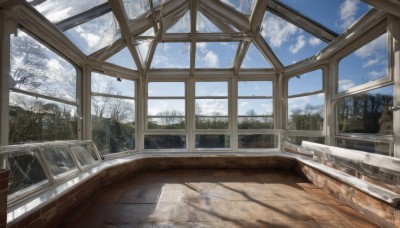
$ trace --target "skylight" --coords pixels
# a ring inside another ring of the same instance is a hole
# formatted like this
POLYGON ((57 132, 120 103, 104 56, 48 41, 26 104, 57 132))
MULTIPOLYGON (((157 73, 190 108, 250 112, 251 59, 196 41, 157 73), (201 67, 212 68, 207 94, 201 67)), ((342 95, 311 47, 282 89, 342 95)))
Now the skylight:
POLYGON ((190 11, 187 11, 181 18, 166 31, 166 33, 190 33, 191 28, 190 11))
POLYGON ((259 69, 264 68, 272 68, 272 66, 270 64, 262 54, 258 48, 252 43, 251 44, 243 60, 241 67, 242 68, 248 69, 251 68, 259 69))
POLYGON ((233 68, 233 65, 239 42, 200 42, 196 44, 196 68, 233 68))
POLYGON ((122 0, 122 1, 124 8, 129 20, 135 19, 141 16, 147 12, 150 11, 150 5, 148 0, 122 0))
POLYGON ((148 54, 150 49, 151 41, 141 41, 136 44, 137 52, 138 50, 141 60, 141 62, 144 64, 147 59, 148 54))
POLYGON ((331 0, 327 1, 315 0, 280 0, 281 2, 298 11, 304 15, 320 23, 330 29, 338 33, 341 33, 349 27, 353 23, 366 13, 370 9, 368 5, 358 0, 331 0))
POLYGON ((163 43, 159 43, 154 54, 153 60, 151 64, 151 68, 171 68, 186 69, 190 67, 190 43, 185 42, 179 43, 169 43, 165 42, 163 43))
POLYGON ((234 8, 238 11, 246 15, 250 15, 252 9, 254 4, 254 0, 222 0, 220 1, 234 8))
POLYGON ((55 23, 71 17, 88 10, 92 8, 107 2, 107 0, 93 0, 89 1, 75 0, 56 0, 42 1, 41 0, 39 4, 35 4, 36 1, 31 0, 27 1, 33 5, 37 11, 38 10, 41 14, 43 14, 50 22, 55 23))
POLYGON ((197 32, 202 33, 220 33, 221 31, 216 25, 207 18, 204 14, 199 11, 197 13, 197 21, 196 28, 197 32))
POLYGON ((326 44, 319 39, 313 36, 296 26, 269 12, 266 12, 262 23, 263 31, 262 29, 261 34, 267 42, 279 59, 285 66, 290 65, 310 57, 318 53, 326 44))
POLYGON ((113 13, 111 12, 106 14, 89 21, 83 24, 77 26, 64 32, 64 33, 84 54, 88 55, 107 46, 111 44, 121 36, 118 23, 114 17, 113 13))
POLYGON ((130 69, 135 70, 137 69, 136 65, 128 48, 126 47, 108 59, 106 61, 113 64, 124 67, 130 69))

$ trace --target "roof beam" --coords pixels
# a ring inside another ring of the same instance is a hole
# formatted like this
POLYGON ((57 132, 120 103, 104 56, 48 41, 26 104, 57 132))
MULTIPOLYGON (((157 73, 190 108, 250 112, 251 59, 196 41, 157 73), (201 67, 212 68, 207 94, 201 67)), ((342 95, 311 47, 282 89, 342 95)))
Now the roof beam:
POLYGON ((268 4, 269 0, 257 0, 253 8, 252 15, 251 13, 250 20, 250 27, 252 32, 253 30, 253 33, 259 32, 261 27, 262 22, 265 12, 266 8, 268 4))
POLYGON ((163 24, 163 29, 164 33, 178 21, 183 17, 189 8, 190 7, 183 7, 170 14, 166 17, 164 17, 161 21, 163 24))
POLYGON ((249 21, 248 21, 247 17, 235 10, 219 1, 211 0, 199 0, 199 5, 206 9, 212 13, 217 15, 221 15, 222 17, 226 19, 226 21, 240 29, 240 30, 245 32, 250 31, 249 21))
POLYGON ((105 60, 109 58, 121 50, 126 46, 124 39, 119 39, 110 45, 91 54, 89 57, 96 59, 105 60))
POLYGON ((113 10, 115 16, 120 26, 121 32, 124 39, 130 52, 131 53, 134 60, 141 75, 143 72, 143 68, 140 57, 135 47, 133 46, 132 41, 132 36, 131 32, 127 23, 127 16, 124 10, 123 9, 120 1, 112 1, 110 0, 109 3, 111 6, 113 10))
MULTIPOLYGON (((198 42, 202 42, 215 41, 213 42, 223 41, 227 42, 228 41, 242 41, 245 40, 243 39, 250 40, 253 35, 252 33, 238 33, 234 34, 230 33, 229 34, 223 33, 199 33, 197 34, 196 35, 196 41, 198 42)), ((192 34, 186 33, 169 33, 167 34, 163 34, 160 40, 160 41, 165 42, 191 42, 192 40, 192 34)))
POLYGON ((0 0, 0 9, 7 9, 19 4, 24 2, 24 0, 0 0))
POLYGON ((268 9, 273 13, 293 24, 299 27, 308 32, 314 36, 324 41, 329 43, 333 41, 333 40, 339 35, 317 22, 311 19, 304 16, 300 13, 281 3, 276 2, 275 0, 271 0, 268 5, 268 9))
POLYGON ((112 11, 110 4, 106 2, 106 3, 100 5, 81 13, 61 21, 55 24, 60 30, 65 31, 69 29, 77 26, 105 14, 112 11))
POLYGON ((214 14, 208 14, 210 13, 206 10, 205 10, 200 6, 198 6, 198 8, 203 15, 205 16, 215 24, 222 32, 227 33, 234 33, 235 31, 234 29, 221 19, 220 18, 213 15, 214 14))
POLYGON ((199 0, 192 0, 191 5, 190 11, 191 27, 191 40, 190 59, 190 71, 191 75, 194 75, 195 65, 196 43, 197 35, 196 37, 197 31, 197 26, 196 28, 197 22, 197 1, 199 0))
POLYGON ((248 49, 251 43, 250 41, 243 41, 240 45, 238 49, 234 63, 234 74, 237 75, 239 71, 241 65, 248 49))
POLYGON ((160 41, 163 34, 163 28, 161 27, 157 32, 156 36, 151 45, 149 51, 147 58, 145 61, 145 75, 147 79, 148 77, 148 71, 150 70, 151 64, 153 60, 155 52, 157 46, 160 41))
POLYGON ((382 10, 395 16, 400 17, 400 3, 399 1, 387 0, 382 0, 378 1, 374 0, 361 0, 368 4, 378 9, 382 10))
POLYGON ((262 34, 257 33, 253 38, 253 41, 255 45, 259 48, 264 56, 278 72, 280 70, 284 67, 280 61, 276 56, 264 39, 261 35, 262 34))

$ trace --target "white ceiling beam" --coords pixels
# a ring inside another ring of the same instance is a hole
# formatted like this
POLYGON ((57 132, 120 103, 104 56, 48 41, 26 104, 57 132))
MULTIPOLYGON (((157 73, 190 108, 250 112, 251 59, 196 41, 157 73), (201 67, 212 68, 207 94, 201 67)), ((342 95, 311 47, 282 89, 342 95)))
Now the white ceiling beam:
POLYGON ((132 36, 131 32, 127 23, 127 16, 124 9, 119 0, 109 0, 109 4, 110 4, 113 10, 113 12, 120 26, 121 31, 122 35, 133 58, 136 64, 137 68, 142 75, 143 72, 143 68, 140 57, 135 47, 133 46, 132 41, 132 36))
POLYGON ((400 1, 396 0, 378 0, 380 1, 372 0, 361 0, 364 2, 376 8, 384 11, 395 16, 400 17, 400 1))
POLYGON ((163 34, 163 28, 162 28, 158 30, 156 36, 151 45, 149 51, 147 58, 145 61, 145 75, 147 79, 148 77, 148 71, 150 70, 151 64, 153 60, 156 48, 157 48, 157 44, 158 45, 163 34))
MULTIPOLYGON (((197 33, 196 36, 196 41, 199 42, 209 42, 216 41, 214 42, 222 41, 220 42, 235 41, 243 41, 244 39, 249 40, 252 38, 253 34, 251 33, 237 33, 233 34, 231 33, 227 34, 223 33, 197 33)), ((160 41, 165 42, 191 42, 191 40, 192 34, 186 33, 166 33, 168 34, 163 34, 160 40, 160 41)))
POLYGON ((253 38, 253 41, 254 43, 259 49, 264 56, 278 72, 279 71, 284 67, 280 61, 276 56, 272 50, 261 35, 262 34, 257 33, 253 38))
POLYGON ((259 32, 261 27, 262 22, 269 0, 257 0, 254 4, 253 10, 250 16, 250 26, 252 32, 253 30, 253 33, 259 32))
POLYGON ((268 4, 268 9, 273 13, 308 32, 314 36, 324 41, 330 43, 339 35, 334 32, 319 23, 304 16, 300 13, 282 4, 275 1, 276 0, 271 0, 268 4))
POLYGON ((250 41, 243 41, 239 46, 238 51, 237 51, 234 63, 234 74, 237 75, 239 71, 241 65, 249 47, 251 43, 250 41))
POLYGON ((116 41, 110 45, 97 51, 93 53, 88 57, 101 60, 105 60, 109 58, 121 50, 125 47, 126 47, 126 44, 123 38, 116 41))
POLYGON ((205 16, 219 28, 222 32, 227 33, 234 33, 235 31, 230 25, 225 22, 220 18, 213 15, 214 14, 209 14, 207 10, 205 10, 200 6, 198 6, 199 11, 205 16))
POLYGON ((196 37, 197 31, 197 12, 198 0, 192 0, 191 5, 190 11, 191 29, 191 40, 190 59, 190 69, 191 75, 194 75, 195 66, 196 48, 196 43, 197 35, 196 37))
POLYGON ((199 0, 199 5, 200 5, 204 8, 206 8, 209 12, 217 15, 221 15, 224 18, 231 24, 238 28, 242 31, 246 32, 251 30, 249 25, 249 21, 248 18, 239 12, 227 6, 221 2, 220 1, 210 0, 199 0))

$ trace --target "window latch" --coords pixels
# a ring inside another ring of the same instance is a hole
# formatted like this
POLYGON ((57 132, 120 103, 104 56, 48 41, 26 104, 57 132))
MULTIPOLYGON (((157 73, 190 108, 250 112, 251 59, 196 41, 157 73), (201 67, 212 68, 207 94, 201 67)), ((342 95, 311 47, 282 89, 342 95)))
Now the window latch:
POLYGON ((400 110, 400 106, 395 106, 393 107, 389 107, 389 111, 399 111, 400 110))

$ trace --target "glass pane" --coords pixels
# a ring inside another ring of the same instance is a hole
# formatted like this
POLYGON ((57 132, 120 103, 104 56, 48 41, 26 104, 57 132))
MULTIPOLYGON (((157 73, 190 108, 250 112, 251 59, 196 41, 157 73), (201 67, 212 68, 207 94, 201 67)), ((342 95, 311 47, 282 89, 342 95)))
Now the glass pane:
POLYGON ((238 102, 238 116, 268 116, 272 117, 273 113, 273 100, 271 99, 239 99, 238 102))
POLYGON ((150 49, 150 46, 152 42, 152 40, 145 40, 147 41, 138 42, 136 46, 137 51, 139 52, 139 55, 141 59, 142 64, 145 64, 145 62, 147 59, 148 54, 150 49))
POLYGON ((135 148, 135 101, 131 100, 117 98, 103 97, 96 96, 92 98, 92 133, 93 141, 96 145, 100 154, 103 155, 111 153, 116 153, 121 151, 134 150, 135 148))
POLYGON ((273 129, 274 127, 274 120, 272 116, 266 116, 264 117, 238 117, 238 129, 273 129))
POLYGON ((289 96, 310 92, 319 91, 323 89, 323 71, 321 70, 317 70, 310 72, 294 77, 290 78, 288 82, 288 94, 289 96))
POLYGON ((354 52, 341 60, 338 67, 338 93, 349 89, 355 86, 359 85, 387 77, 389 65, 388 60, 388 37, 387 32, 381 36, 364 46, 354 52))
POLYGON ((77 26, 70 29, 64 32, 64 33, 84 54, 88 55, 105 47, 111 44, 116 40, 120 38, 121 36, 119 29, 119 25, 112 12, 106 14, 96 18, 77 26))
POLYGON ((226 99, 196 99, 195 102, 195 114, 199 116, 228 116, 228 100, 226 99))
POLYGON ((304 15, 318 22, 332 30, 338 33, 341 33, 348 28, 351 24, 357 20, 369 10, 369 6, 361 1, 357 0, 331 0, 327 1, 315 0, 280 0, 280 1, 298 11, 304 15))
POLYGON ((185 129, 185 117, 177 116, 169 116, 167 117, 159 117, 155 118, 149 117, 148 120, 148 129, 185 129))
POLYGON ((27 153, 27 154, 8 156, 8 163, 10 167, 8 194, 11 194, 20 190, 24 189, 41 182, 48 182, 46 175, 38 160, 33 152, 27 153))
POLYGON ((170 0, 152 0, 153 2, 153 7, 156 7, 161 5, 162 4, 166 3, 166 2, 170 0))
POLYGON ((337 108, 338 131, 341 133, 365 133, 374 134, 393 135, 393 112, 389 111, 389 107, 393 107, 393 85, 373 90, 367 92, 346 97, 338 100, 336 110, 337 108))
POLYGON ((250 15, 252 9, 254 4, 254 0, 220 0, 224 3, 234 8, 240 12, 246 15, 250 15))
POLYGON ((167 99, 149 99, 148 102, 148 116, 168 117, 181 116, 185 117, 185 100, 183 99, 175 99, 171 100, 167 99))
POLYGON ((135 95, 135 82, 130 80, 125 79, 121 79, 121 81, 114 77, 109 76, 95 72, 92 72, 91 77, 92 75, 92 79, 91 81, 92 83, 91 88, 92 92, 108 94, 113 95, 118 95, 123 96, 134 97, 135 95))
POLYGON ((249 135, 239 135, 238 138, 238 148, 241 149, 263 148, 275 148, 275 135, 254 134, 253 134, 249 135))
POLYGON ((315 55, 324 47, 326 46, 326 43, 315 37, 309 34, 298 27, 269 12, 266 12, 262 23, 262 29, 261 34, 279 59, 285 66, 290 65, 315 55))
POLYGON ((218 33, 222 32, 216 25, 207 18, 204 14, 199 11, 197 13, 197 21, 196 28, 197 32, 202 33, 218 33))
POLYGON ((144 140, 144 149, 185 149, 186 147, 186 136, 184 135, 145 135, 144 140))
POLYGON ((294 136, 287 136, 283 139, 291 143, 301 146, 302 142, 305 141, 313 142, 323 144, 325 144, 325 137, 312 137, 294 136))
POLYGON ((188 10, 179 20, 168 29, 167 29, 166 33, 190 33, 191 31, 191 25, 190 14, 190 10, 188 10))
POLYGON ((369 152, 388 156, 393 156, 393 146, 391 143, 379 142, 372 142, 356 140, 343 139, 337 138, 337 146, 340 147, 344 148, 357 150, 365 152, 369 152))
POLYGON ((155 51, 153 59, 151 64, 151 68, 169 68, 188 69, 190 66, 190 43, 186 42, 187 43, 158 43, 157 47, 155 51))
POLYGON ((74 66, 42 44, 37 41, 33 38, 22 31, 18 29, 18 38, 11 34, 11 52, 10 56, 11 68, 9 82, 10 88, 14 88, 31 92, 50 96, 72 101, 76 101, 76 89, 77 73, 74 66))
POLYGON ((129 20, 135 19, 139 17, 145 13, 149 11, 150 11, 150 7, 149 2, 148 0, 122 0, 122 1, 124 8, 129 20))
POLYGON ((86 166, 95 163, 97 159, 97 155, 96 157, 93 157, 94 154, 91 153, 91 150, 90 145, 75 145, 70 147, 71 150, 74 154, 80 165, 81 166, 86 166))
POLYGON ((234 58, 235 58, 239 42, 200 42, 196 44, 196 68, 233 68, 234 58))
POLYGON ((241 68, 248 69, 255 69, 268 68, 272 68, 272 66, 271 65, 260 51, 252 42, 244 58, 242 63, 241 68))
POLYGON ((148 85, 148 96, 151 97, 184 97, 185 95, 185 83, 183 82, 149 82, 148 85))
POLYGON ((107 62, 133 70, 137 70, 137 68, 133 58, 128 48, 126 47, 120 51, 105 61, 107 62))
POLYGON ((207 117, 202 117, 196 116, 195 119, 195 125, 196 129, 228 129, 229 127, 229 121, 228 117, 215 117, 211 116, 207 117))
POLYGON ((226 82, 196 82, 195 85, 195 95, 196 97, 203 96, 211 96, 215 97, 218 96, 227 97, 228 95, 228 83, 226 82))
POLYGON ((49 166, 53 176, 56 176, 69 171, 73 170, 77 168, 68 148, 69 147, 60 147, 56 148, 52 147, 45 147, 43 150, 43 154, 46 161, 49 166))
POLYGON ((145 31, 144 33, 140 34, 140 36, 155 36, 155 32, 153 27, 151 27, 151 28, 145 31))
POLYGON ((238 95, 241 96, 273 96, 273 83, 270 81, 239 81, 238 84, 238 95))
POLYGON ((50 21, 53 23, 59 22, 60 21, 71 17, 107 2, 107 0, 93 0, 89 1, 75 0, 36 0, 27 0, 33 6, 50 21))
POLYGON ((323 130, 324 116, 324 94, 320 94, 293 98, 288 98, 288 129, 293 130, 302 130, 321 131, 323 130))
POLYGON ((207 148, 222 148, 227 149, 225 148, 230 148, 230 137, 231 136, 222 134, 223 135, 209 135, 197 134, 195 137, 195 147, 196 149, 207 148))
POLYGON ((77 125, 78 121, 77 112, 77 107, 57 102, 25 95, 13 92, 10 92, 9 109, 9 144, 15 144, 33 142, 64 140, 70 140, 77 139, 77 125))

